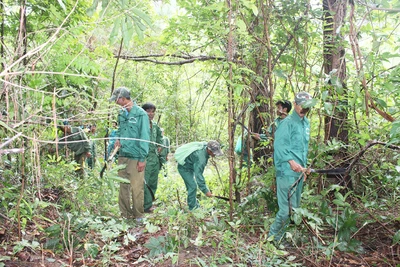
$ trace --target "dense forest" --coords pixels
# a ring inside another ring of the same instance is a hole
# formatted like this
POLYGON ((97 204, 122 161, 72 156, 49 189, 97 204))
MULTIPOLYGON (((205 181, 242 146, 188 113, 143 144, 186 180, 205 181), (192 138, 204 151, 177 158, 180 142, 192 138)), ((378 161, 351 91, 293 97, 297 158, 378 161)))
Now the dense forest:
POLYGON ((0 0, 1 27, 0 32, 0 266, 314 266, 400 266, 400 0, 394 0, 153 0, 0 0), (120 109, 110 98, 118 87, 127 87, 136 105, 152 102, 157 108, 154 119, 171 141, 169 159, 160 173, 153 211, 145 215, 142 223, 121 218, 118 207, 118 187, 127 181, 117 175, 122 166, 108 160, 107 147, 110 142, 110 131, 120 109), (304 184, 300 207, 293 211, 284 244, 277 244, 267 235, 278 209, 276 196, 273 136, 257 141, 247 133, 265 133, 277 117, 276 102, 282 100, 293 101, 299 91, 309 92, 313 98, 313 106, 307 116, 311 126, 307 167, 322 171, 310 174, 304 184), (178 172, 174 151, 188 142, 216 140, 222 144, 223 156, 211 159, 204 172, 206 182, 215 197, 208 198, 198 190, 199 209, 187 210, 185 185, 178 172), (96 151, 92 169, 86 163, 83 176, 77 174, 78 163, 69 149, 58 149, 61 125, 70 125, 86 129, 96 124, 96 132, 86 132, 96 151), (240 153, 234 153, 237 142, 246 144, 251 163, 240 153))

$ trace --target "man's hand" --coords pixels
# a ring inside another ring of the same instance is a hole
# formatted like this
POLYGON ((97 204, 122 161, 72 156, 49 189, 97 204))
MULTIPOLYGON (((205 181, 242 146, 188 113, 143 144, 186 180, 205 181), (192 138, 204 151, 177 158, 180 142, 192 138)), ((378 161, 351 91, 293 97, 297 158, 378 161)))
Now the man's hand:
POLYGON ((87 158, 91 158, 92 156, 90 152, 87 152, 86 155, 87 158))
POLYGON ((299 164, 293 160, 290 160, 288 161, 292 170, 296 172, 303 172, 305 169, 299 164))
POLYGON ((146 162, 142 162, 138 161, 137 166, 137 171, 139 172, 143 172, 145 170, 146 162))
POLYGON ((208 191, 206 194, 207 197, 213 197, 213 193, 212 195, 211 191, 208 191))
POLYGON ((121 146, 120 141, 121 140, 116 140, 116 142, 114 144, 115 147, 120 147, 121 146))
POLYGON ((256 133, 252 133, 252 137, 256 140, 259 141, 261 139, 260 134, 256 133))

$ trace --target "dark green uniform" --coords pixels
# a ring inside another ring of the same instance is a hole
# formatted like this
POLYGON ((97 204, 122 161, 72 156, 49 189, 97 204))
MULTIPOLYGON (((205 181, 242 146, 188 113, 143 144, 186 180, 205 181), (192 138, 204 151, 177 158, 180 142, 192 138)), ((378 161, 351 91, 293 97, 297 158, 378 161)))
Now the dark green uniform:
POLYGON ((158 150, 159 145, 157 144, 162 144, 162 133, 160 127, 156 124, 158 123, 151 121, 150 137, 149 152, 146 159, 145 178, 146 184, 144 188, 144 211, 148 211, 152 206, 153 201, 155 196, 158 184, 158 177, 161 167, 158 150))
MULTIPOLYGON (((293 160, 295 161, 303 167, 306 167, 307 161, 308 148, 310 131, 310 125, 309 121, 305 116, 302 120, 297 113, 293 112, 281 122, 275 133, 274 148, 274 162, 276 170, 277 196, 279 209, 274 222, 270 227, 269 236, 273 235, 276 241, 280 240, 285 232, 286 227, 289 221, 289 211, 288 192, 290 188, 299 177, 302 174, 295 172, 291 169, 288 161, 293 160)), ((295 208, 299 207, 303 184, 303 180, 302 178, 297 187, 295 192, 291 198, 291 206, 295 208)))
POLYGON ((59 147, 62 148, 66 145, 70 150, 74 152, 74 159, 79 165, 80 166, 76 171, 79 175, 79 176, 83 177, 85 172, 84 171, 83 165, 86 157, 86 155, 90 150, 90 146, 89 141, 86 135, 82 129, 78 127, 70 127, 71 129, 71 134, 65 137, 60 139, 60 142, 59 147), (82 142, 77 142, 77 141, 81 141, 82 142), (66 142, 66 144, 64 143, 62 142, 66 142))
MULTIPOLYGON (((242 156, 243 160, 243 166, 248 166, 248 163, 252 161, 251 150, 248 144, 254 142, 253 140, 249 139, 248 140, 249 136, 247 132, 247 130, 242 138, 242 134, 237 140, 237 142, 235 148, 235 152, 240 156, 242 156)), ((263 141, 269 140, 268 139, 266 134, 260 134, 260 140, 263 141)))
MULTIPOLYGON (((178 164, 178 170, 183 179, 187 189, 187 202, 190 210, 192 210, 199 207, 199 204, 196 198, 197 186, 205 195, 210 191, 207 186, 203 174, 204 170, 210 156, 207 152, 207 143, 204 143, 204 146, 200 149, 196 150, 186 157, 183 165, 178 164)), ((194 142, 194 146, 198 144, 198 142, 194 142)))
POLYGON ((127 218, 132 217, 138 218, 142 217, 144 209, 144 172, 138 172, 136 168, 138 161, 145 162, 149 150, 150 130, 149 120, 146 112, 135 104, 129 112, 125 109, 121 110, 118 116, 118 123, 119 127, 116 134, 116 139, 120 141, 121 147, 119 151, 119 155, 118 164, 122 165, 125 164, 127 168, 121 169, 118 173, 119 176, 130 180, 130 184, 120 183, 119 200, 119 206, 122 216, 127 218))
MULTIPOLYGON (((93 168, 95 165, 97 153, 96 147, 96 143, 95 140, 91 140, 89 141, 91 157, 87 158, 86 161, 87 164, 90 169, 94 169, 93 168)), ((90 134, 92 138, 95 138, 95 135, 89 133, 89 136, 90 134)))

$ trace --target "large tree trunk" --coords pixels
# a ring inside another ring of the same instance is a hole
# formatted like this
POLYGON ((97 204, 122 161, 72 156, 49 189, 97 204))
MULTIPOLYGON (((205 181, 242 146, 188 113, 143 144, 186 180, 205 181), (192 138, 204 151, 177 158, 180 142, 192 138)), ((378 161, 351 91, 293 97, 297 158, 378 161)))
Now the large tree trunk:
MULTIPOLYGON (((266 114, 270 113, 270 108, 269 99, 272 98, 268 89, 268 86, 264 85, 256 89, 252 97, 258 106, 252 111, 251 116, 251 128, 253 132, 258 133, 263 133, 263 131, 267 126, 271 124, 271 116, 266 116, 266 114)), ((251 139, 251 144, 253 148, 254 162, 264 169, 268 169, 268 165, 266 163, 267 158, 272 157, 272 147, 268 145, 268 147, 260 145, 260 142, 251 139)))
MULTIPOLYGON (((348 143, 347 110, 347 90, 345 82, 346 76, 346 70, 345 51, 342 42, 344 41, 340 33, 340 29, 344 23, 344 19, 346 15, 347 1, 339 0, 323 0, 324 20, 324 73, 330 77, 328 85, 326 88, 329 91, 330 101, 332 105, 332 116, 325 116, 325 142, 329 140, 336 139, 346 144, 348 143)), ((339 163, 340 167, 347 167, 343 159, 346 158, 346 150, 339 150, 334 156, 335 162, 339 163)), ((349 185, 351 186, 350 181, 342 181, 340 176, 332 176, 336 181, 346 186, 349 185)))
MULTIPOLYGON (((259 20, 258 22, 264 30, 261 39, 261 43, 266 45, 261 47, 259 54, 255 63, 254 71, 259 77, 263 77, 262 83, 257 83, 252 85, 253 90, 251 94, 251 102, 256 104, 251 113, 250 120, 251 129, 257 133, 262 133, 262 129, 268 126, 273 119, 266 114, 271 114, 272 109, 271 106, 274 88, 271 77, 273 69, 272 63, 273 59, 272 51, 270 43, 270 34, 269 30, 270 22, 270 13, 271 6, 269 6, 270 2, 267 1, 266 5, 263 0, 259 2, 259 7, 262 12, 262 16, 263 20, 259 20)), ((254 153, 254 162, 266 169, 268 167, 262 159, 266 159, 272 155, 272 148, 260 146, 258 142, 255 141, 253 155, 254 153)))

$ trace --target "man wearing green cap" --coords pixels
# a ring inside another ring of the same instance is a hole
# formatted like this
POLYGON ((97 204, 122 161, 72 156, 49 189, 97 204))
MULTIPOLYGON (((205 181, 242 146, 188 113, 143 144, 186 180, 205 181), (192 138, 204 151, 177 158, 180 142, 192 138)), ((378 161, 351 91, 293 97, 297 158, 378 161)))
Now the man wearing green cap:
POLYGON ((223 155, 220 145, 216 140, 212 140, 208 142, 194 142, 183 145, 177 149, 174 156, 178 163, 178 170, 183 179, 187 189, 187 202, 190 210, 200 207, 196 198, 197 186, 208 198, 213 196, 206 184, 203 174, 206 165, 207 165, 209 157, 219 156, 223 155))
POLYGON ((288 117, 283 120, 275 132, 274 149, 274 163, 276 171, 277 196, 279 209, 274 222, 271 226, 268 236, 274 236, 275 242, 280 242, 283 237, 289 221, 289 208, 288 193, 292 185, 298 180, 300 176, 304 177, 293 190, 296 190, 290 199, 292 209, 300 206, 300 200, 303 186, 303 182, 306 178, 305 171, 307 160, 308 149, 310 130, 310 125, 309 120, 305 117, 312 103, 312 98, 310 94, 306 92, 301 92, 296 94, 294 104, 294 111, 288 117))
POLYGON ((130 184, 120 183, 119 198, 119 208, 122 216, 126 218, 135 218, 140 223, 144 210, 144 174, 146 163, 146 158, 149 150, 150 132, 150 128, 148 115, 144 110, 131 100, 130 93, 127 88, 121 87, 114 91, 110 100, 121 106, 122 108, 118 115, 118 129, 116 135, 115 147, 120 147, 119 152, 118 164, 127 166, 118 172, 118 176, 130 180, 130 184))

